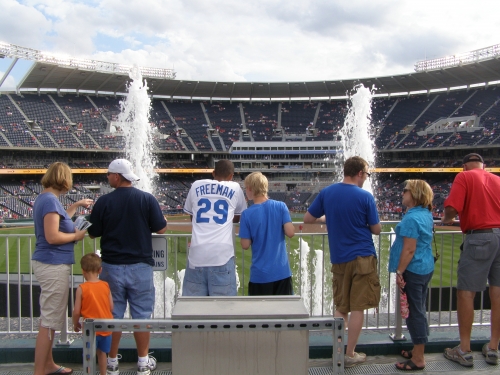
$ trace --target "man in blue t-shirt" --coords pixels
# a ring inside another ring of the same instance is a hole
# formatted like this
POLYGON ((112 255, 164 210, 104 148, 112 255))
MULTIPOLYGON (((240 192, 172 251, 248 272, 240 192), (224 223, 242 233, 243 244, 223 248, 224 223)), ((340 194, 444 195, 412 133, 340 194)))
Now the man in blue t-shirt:
MULTIPOLYGON (((87 229, 91 238, 101 237, 102 272, 99 279, 108 282, 113 298, 113 318, 122 319, 128 302, 132 319, 149 319, 154 308, 155 292, 153 280, 153 251, 151 233, 164 234, 167 228, 165 219, 155 197, 132 186, 132 182, 138 181, 139 177, 133 173, 131 163, 124 159, 116 159, 109 165, 107 176, 109 184, 116 190, 99 198, 95 204, 90 217, 91 226, 87 229)), ((149 375, 151 371, 156 369, 156 359, 148 355, 150 332, 134 332, 138 354, 137 375, 149 375)), ((122 332, 113 332, 107 367, 107 375, 118 375, 118 348, 122 332)))
POLYGON ((304 223, 326 223, 328 235, 332 267, 335 316, 344 318, 348 332, 348 339, 345 360, 345 367, 351 367, 366 360, 366 354, 354 352, 361 331, 364 318, 364 310, 378 306, 380 298, 380 284, 378 276, 376 254, 372 234, 378 235, 382 231, 373 195, 362 189, 363 184, 370 175, 368 171, 368 163, 361 157, 355 156, 346 160, 344 166, 344 180, 340 183, 336 183, 322 190, 304 216, 304 223))

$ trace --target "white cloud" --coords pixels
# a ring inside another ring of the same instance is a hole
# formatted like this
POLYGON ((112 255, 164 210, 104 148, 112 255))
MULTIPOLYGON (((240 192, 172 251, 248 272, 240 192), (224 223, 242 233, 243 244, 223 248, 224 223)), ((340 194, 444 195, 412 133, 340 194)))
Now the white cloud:
POLYGON ((26 0, 22 2, 4 0, 6 10, 0 16, 0 40, 37 48, 43 47, 55 52, 121 63, 170 68, 174 66, 179 79, 230 81, 301 81, 351 78, 397 74, 412 71, 416 61, 480 48, 499 43, 500 25, 496 20, 500 5, 490 0, 477 0, 472 3, 459 3, 446 0, 422 0, 417 2, 410 0, 300 0, 257 0, 246 2, 227 0, 113 0, 91 1, 65 0, 26 0))
MULTIPOLYGON (((13 76, 9 75, 5 80, 1 86, 0 85, 0 90, 5 91, 14 91, 16 87, 16 83, 17 84, 13 76)), ((5 72, 0 71, 0 78, 3 77, 3 76, 5 72)))

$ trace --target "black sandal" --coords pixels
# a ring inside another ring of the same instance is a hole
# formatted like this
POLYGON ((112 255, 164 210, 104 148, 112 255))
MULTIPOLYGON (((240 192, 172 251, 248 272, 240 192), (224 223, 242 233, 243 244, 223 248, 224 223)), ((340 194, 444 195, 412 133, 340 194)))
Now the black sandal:
POLYGON ((412 357, 412 350, 407 350, 409 351, 404 350, 401 352, 401 356, 406 359, 411 359, 412 357))
POLYGON ((417 366, 411 359, 406 360, 408 361, 400 362, 396 363, 395 366, 398 370, 405 371, 425 370, 425 366, 421 367, 417 366), (398 367, 398 365, 402 365, 402 367, 398 367))

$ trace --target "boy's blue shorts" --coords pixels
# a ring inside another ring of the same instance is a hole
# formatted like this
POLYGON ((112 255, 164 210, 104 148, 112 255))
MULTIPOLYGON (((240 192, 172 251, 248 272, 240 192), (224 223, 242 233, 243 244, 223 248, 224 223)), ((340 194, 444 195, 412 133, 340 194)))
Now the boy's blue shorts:
POLYGON ((108 354, 110 350, 111 342, 112 335, 104 336, 100 336, 96 335, 96 348, 107 354, 108 354))

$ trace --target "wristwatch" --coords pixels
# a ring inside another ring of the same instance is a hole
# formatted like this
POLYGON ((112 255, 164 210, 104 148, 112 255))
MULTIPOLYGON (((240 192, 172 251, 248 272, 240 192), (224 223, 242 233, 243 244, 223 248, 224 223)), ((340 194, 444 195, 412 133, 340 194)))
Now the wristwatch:
POLYGON ((402 272, 398 270, 396 270, 396 274, 400 276, 402 276, 402 272))

